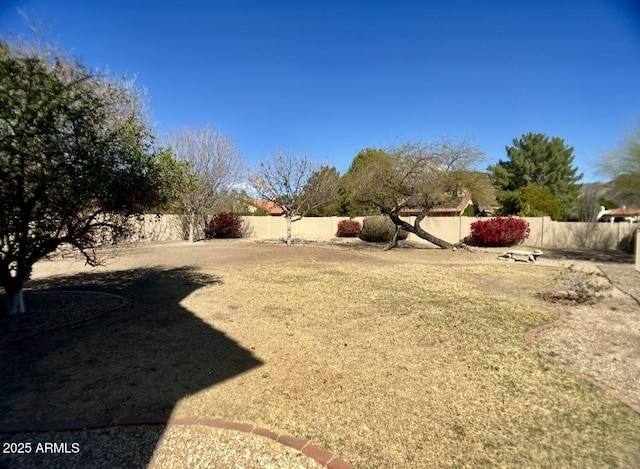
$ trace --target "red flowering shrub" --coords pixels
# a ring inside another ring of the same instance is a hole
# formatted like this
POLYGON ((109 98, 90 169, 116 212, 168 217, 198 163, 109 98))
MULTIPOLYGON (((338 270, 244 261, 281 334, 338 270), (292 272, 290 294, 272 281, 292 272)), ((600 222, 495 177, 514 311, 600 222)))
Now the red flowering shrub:
POLYGON ((233 212, 222 212, 218 214, 210 221, 205 234, 207 238, 238 238, 243 236, 244 232, 244 222, 240 216, 233 212))
POLYGON ((341 220, 338 224, 336 236, 341 237, 354 237, 358 236, 362 228, 361 223, 355 220, 351 219, 344 219, 346 220, 341 220))
POLYGON ((470 238, 473 243, 484 246, 511 246, 522 242, 530 235, 530 230, 528 222, 523 219, 508 217, 498 217, 474 222, 471 226, 471 233, 470 238))

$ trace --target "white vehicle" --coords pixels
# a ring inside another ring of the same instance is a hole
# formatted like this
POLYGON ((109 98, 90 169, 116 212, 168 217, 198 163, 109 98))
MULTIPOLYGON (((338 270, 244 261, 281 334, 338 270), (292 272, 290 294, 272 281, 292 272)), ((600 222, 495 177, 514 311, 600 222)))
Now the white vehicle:
POLYGON ((637 223, 638 221, 637 219, 633 217, 619 216, 607 215, 606 215, 599 217, 598 222, 609 223, 637 223))

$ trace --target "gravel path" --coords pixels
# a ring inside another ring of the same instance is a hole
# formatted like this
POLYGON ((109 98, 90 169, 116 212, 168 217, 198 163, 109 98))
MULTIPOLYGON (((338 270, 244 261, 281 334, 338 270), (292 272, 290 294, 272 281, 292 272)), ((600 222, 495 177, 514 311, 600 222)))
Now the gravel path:
POLYGON ((324 466, 294 449, 265 437, 234 431, 217 429, 199 425, 178 425, 169 427, 159 426, 137 426, 63 432, 35 433, 25 433, 14 435, 0 435, 2 447, 30 443, 30 454, 0 454, 0 467, 8 469, 60 469, 77 468, 110 469, 114 468, 183 469, 239 468, 252 469, 318 469, 324 466), (43 454, 55 442, 57 454, 43 454))
POLYGON ((598 266, 616 288, 633 298, 640 304, 640 271, 637 271, 633 265, 625 264, 603 264, 598 266))
POLYGON ((599 386, 640 413, 640 274, 632 264, 613 263, 597 265, 615 288, 609 295, 594 305, 583 305, 567 306, 562 318, 550 327, 543 326, 535 336, 534 342, 538 349, 552 360, 565 366, 571 371, 599 386))

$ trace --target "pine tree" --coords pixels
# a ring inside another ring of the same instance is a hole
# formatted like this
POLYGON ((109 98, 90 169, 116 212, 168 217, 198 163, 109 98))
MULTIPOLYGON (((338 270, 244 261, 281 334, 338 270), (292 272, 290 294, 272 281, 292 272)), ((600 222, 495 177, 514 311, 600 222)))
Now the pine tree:
POLYGON ((557 199, 564 217, 574 208, 579 194, 580 186, 579 182, 582 178, 582 174, 577 174, 577 168, 573 166, 573 147, 567 147, 563 139, 556 137, 550 138, 544 134, 538 133, 529 133, 513 141, 513 146, 507 146, 506 150, 509 160, 505 161, 501 160, 490 169, 494 177, 494 182, 498 191, 498 201, 502 204, 504 214, 517 214, 519 210, 518 201, 524 188, 531 184, 547 188, 552 195, 557 199))

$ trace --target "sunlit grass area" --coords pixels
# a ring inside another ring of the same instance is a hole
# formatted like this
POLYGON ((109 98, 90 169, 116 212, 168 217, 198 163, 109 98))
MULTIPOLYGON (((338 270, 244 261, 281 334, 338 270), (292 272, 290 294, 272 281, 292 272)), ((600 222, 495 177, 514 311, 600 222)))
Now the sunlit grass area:
POLYGON ((216 414, 227 408, 226 417, 254 421, 320 442, 359 467, 615 467, 634 467, 640 456, 640 417, 591 385, 552 365, 523 342, 524 333, 535 326, 556 319, 558 312, 539 299, 539 293, 552 287, 554 271, 513 265, 468 265, 382 264, 351 262, 309 264, 302 260, 248 267, 228 277, 223 289, 198 290, 182 303, 202 319, 253 350, 265 366, 181 402, 176 414, 216 414))

